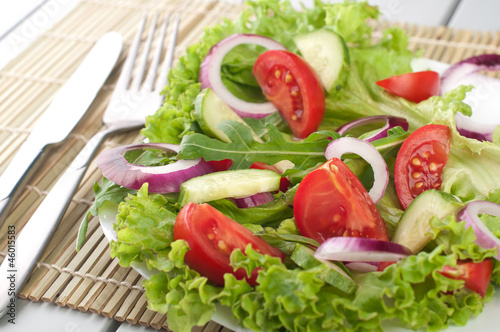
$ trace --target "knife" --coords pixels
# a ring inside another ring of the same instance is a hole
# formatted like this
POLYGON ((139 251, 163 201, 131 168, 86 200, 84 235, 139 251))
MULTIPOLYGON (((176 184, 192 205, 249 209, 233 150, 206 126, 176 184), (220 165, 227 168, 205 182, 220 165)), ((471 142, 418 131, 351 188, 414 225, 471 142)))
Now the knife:
MULTIPOLYGON (((123 42, 120 34, 116 32, 110 32, 103 35, 97 42, 78 68, 57 93, 50 105, 40 118, 31 134, 21 146, 11 162, 0 177, 0 227, 6 218, 19 190, 33 171, 44 152, 51 145, 63 141, 73 129, 87 110, 112 70, 121 52, 123 42)), ((6 295, 0 292, 0 297, 6 295)))

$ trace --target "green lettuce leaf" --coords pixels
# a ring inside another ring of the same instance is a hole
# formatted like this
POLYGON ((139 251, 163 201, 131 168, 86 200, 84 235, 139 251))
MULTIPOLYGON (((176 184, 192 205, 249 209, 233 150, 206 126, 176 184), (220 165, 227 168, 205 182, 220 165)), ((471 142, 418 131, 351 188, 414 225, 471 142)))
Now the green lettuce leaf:
POLYGON ((112 257, 118 257, 122 266, 129 266, 133 262, 145 262, 149 268, 161 268, 165 265, 171 264, 167 256, 170 248, 170 244, 173 240, 173 226, 179 209, 169 201, 166 196, 158 194, 149 195, 147 191, 148 185, 144 184, 136 195, 129 195, 127 199, 119 205, 119 210, 114 227, 118 240, 110 242, 111 254, 112 257))

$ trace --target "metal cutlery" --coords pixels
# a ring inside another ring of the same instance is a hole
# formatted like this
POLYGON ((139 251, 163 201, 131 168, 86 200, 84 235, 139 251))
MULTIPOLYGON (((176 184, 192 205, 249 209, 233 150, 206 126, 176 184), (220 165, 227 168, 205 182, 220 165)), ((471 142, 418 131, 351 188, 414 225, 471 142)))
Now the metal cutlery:
MULTIPOLYGON (((160 28, 160 44, 154 55, 147 74, 145 78, 149 54, 154 36, 157 19, 156 15, 144 44, 145 50, 142 58, 139 62, 138 72, 131 82, 132 74, 140 45, 146 20, 146 15, 141 22, 120 75, 110 102, 103 117, 105 128, 92 137, 54 186, 30 219, 21 231, 16 241, 16 250, 18 257, 14 268, 9 267, 6 258, 0 267, 0 275, 5 276, 11 270, 15 270, 15 293, 19 289, 30 273, 37 260, 65 212, 83 176, 96 152, 106 138, 115 133, 127 131, 139 128, 144 125, 145 117, 154 113, 162 105, 163 97, 160 93, 166 84, 168 72, 172 63, 180 17, 176 17, 166 55, 158 75, 157 74, 160 65, 163 47, 163 41, 166 34, 169 18, 168 16, 160 28)), ((7 296, 9 286, 7 280, 2 276, 0 288, 0 315, 4 315, 13 296, 7 296)))
POLYGON ((43 153, 49 145, 61 142, 65 139, 87 110, 112 70, 121 52, 122 46, 122 36, 116 32, 111 32, 102 36, 77 69, 59 91, 48 108, 38 121, 35 128, 20 148, 11 162, 0 177, 0 227, 6 218, 10 208, 16 197, 18 190, 36 167, 36 165, 43 153))

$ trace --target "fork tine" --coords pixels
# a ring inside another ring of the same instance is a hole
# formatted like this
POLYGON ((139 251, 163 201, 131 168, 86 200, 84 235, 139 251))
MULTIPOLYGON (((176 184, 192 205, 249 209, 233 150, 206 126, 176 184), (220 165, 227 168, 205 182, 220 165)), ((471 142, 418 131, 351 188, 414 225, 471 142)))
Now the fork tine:
POLYGON ((167 15, 165 18, 161 28, 159 40, 159 44, 149 69, 148 74, 144 83, 144 90, 153 90, 154 86, 154 82, 156 78, 158 69, 162 54, 164 41, 168 24, 169 23, 170 15, 167 15))
POLYGON ((137 73, 132 82, 131 89, 134 90, 138 90, 142 82, 147 65, 148 61, 149 53, 151 48, 158 17, 158 15, 155 15, 148 34, 145 44, 144 49, 137 73))
POLYGON ((157 86, 155 90, 160 92, 164 88, 167 83, 167 76, 172 64, 174 56, 175 46, 177 42, 177 36, 179 27, 180 19, 180 15, 176 15, 172 32, 170 42, 167 48, 167 53, 164 61, 160 70, 157 86))
POLYGON ((131 76, 135 61, 138 51, 147 16, 145 13, 141 22, 140 22, 138 30, 130 47, 130 49, 122 69, 122 73, 120 75, 116 84, 115 91, 120 91, 126 89, 130 81, 131 76))

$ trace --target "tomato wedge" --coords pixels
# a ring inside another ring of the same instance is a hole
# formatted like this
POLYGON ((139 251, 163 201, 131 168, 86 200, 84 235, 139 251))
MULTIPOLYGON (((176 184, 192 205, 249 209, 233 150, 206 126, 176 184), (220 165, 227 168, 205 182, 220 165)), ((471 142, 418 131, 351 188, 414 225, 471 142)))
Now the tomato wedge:
POLYGON ((375 205, 360 181, 344 163, 339 158, 332 158, 324 164, 306 175, 299 185, 294 200, 294 212, 297 226, 302 235, 309 237, 321 243, 331 237, 346 236, 371 238, 380 240, 389 241, 387 230, 384 221, 381 217, 375 205))
POLYGON ((423 71, 419 72, 414 72, 391 77, 383 80, 378 81, 375 83, 393 94, 404 98, 413 102, 418 103, 440 93, 440 78, 438 73, 434 71, 423 71))
POLYGON ((402 207, 406 209, 416 196, 426 190, 439 188, 441 186, 443 169, 447 162, 450 149, 451 132, 447 126, 430 124, 422 127, 413 132, 405 141, 402 145, 396 159, 394 173, 394 177, 397 194, 402 207))
POLYGON ((485 294, 489 286, 492 273, 493 263, 492 259, 486 259, 481 262, 477 263, 470 261, 459 261, 457 268, 446 266, 439 272, 444 276, 452 279, 465 281, 465 288, 475 291, 483 297, 485 294))
POLYGON ((174 240, 182 239, 188 242, 190 248, 185 256, 185 262, 188 266, 207 278, 211 282, 218 285, 224 285, 224 273, 232 273, 238 279, 246 278, 250 285, 256 285, 258 269, 254 270, 249 278, 243 269, 234 270, 230 265, 230 255, 233 250, 238 248, 244 251, 248 244, 251 244, 253 249, 263 254, 279 257, 284 261, 285 255, 282 251, 271 246, 266 242, 253 234, 250 230, 226 216, 208 204, 199 204, 189 203, 182 208, 177 217, 174 227, 174 240))
POLYGON ((304 138, 316 130, 317 130, 323 118, 325 110, 325 96, 323 87, 319 78, 315 72, 303 58, 291 52, 280 50, 269 50, 260 55, 256 61, 253 68, 253 73, 265 96, 279 111, 289 126, 293 134, 298 138, 304 138))

